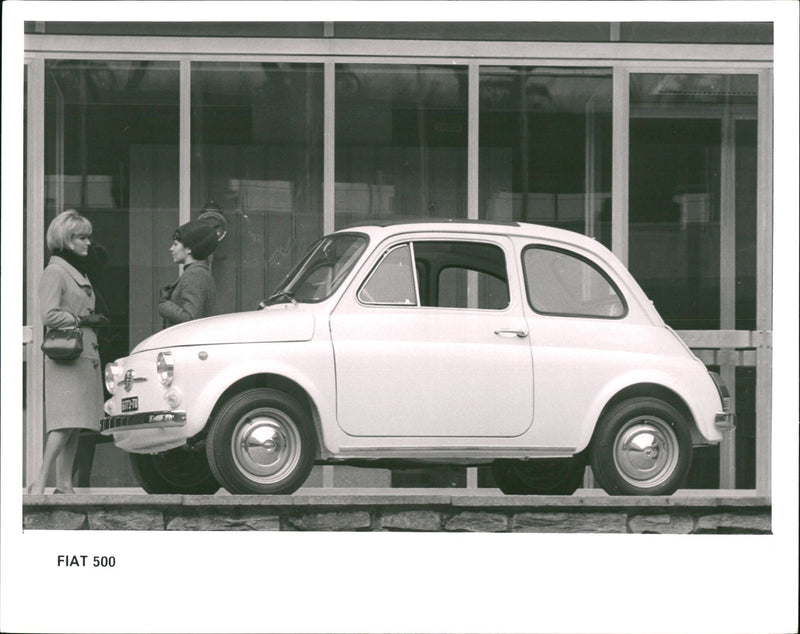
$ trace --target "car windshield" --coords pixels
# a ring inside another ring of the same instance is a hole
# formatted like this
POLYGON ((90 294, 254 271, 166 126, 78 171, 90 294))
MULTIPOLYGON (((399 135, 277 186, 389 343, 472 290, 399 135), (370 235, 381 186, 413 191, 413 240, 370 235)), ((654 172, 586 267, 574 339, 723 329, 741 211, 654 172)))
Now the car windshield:
POLYGON ((368 241, 363 234, 348 233, 327 236, 318 241, 289 275, 284 280, 270 297, 261 302, 261 307, 279 303, 302 302, 319 302, 329 297, 341 284, 363 253, 368 241))

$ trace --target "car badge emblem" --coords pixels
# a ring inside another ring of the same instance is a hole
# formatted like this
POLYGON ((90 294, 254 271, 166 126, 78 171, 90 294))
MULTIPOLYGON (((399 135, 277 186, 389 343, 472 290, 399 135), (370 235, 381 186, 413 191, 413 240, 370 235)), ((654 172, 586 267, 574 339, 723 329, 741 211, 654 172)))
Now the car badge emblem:
POLYGON ((123 386, 126 392, 130 392, 131 391, 134 379, 134 373, 132 369, 130 369, 126 372, 123 383, 123 386))

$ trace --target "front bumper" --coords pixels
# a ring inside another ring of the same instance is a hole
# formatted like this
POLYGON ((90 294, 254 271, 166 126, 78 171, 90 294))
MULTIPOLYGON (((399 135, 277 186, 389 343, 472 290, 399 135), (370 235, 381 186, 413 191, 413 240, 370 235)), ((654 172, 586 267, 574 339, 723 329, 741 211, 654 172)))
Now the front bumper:
POLYGON ((143 412, 131 414, 111 416, 101 419, 101 434, 110 435, 117 431, 130 431, 135 430, 180 427, 186 425, 186 413, 182 411, 157 411, 155 412, 143 412))
POLYGON ((735 414, 732 412, 720 412, 715 414, 715 419, 714 424, 715 428, 721 431, 731 431, 735 429, 735 414))

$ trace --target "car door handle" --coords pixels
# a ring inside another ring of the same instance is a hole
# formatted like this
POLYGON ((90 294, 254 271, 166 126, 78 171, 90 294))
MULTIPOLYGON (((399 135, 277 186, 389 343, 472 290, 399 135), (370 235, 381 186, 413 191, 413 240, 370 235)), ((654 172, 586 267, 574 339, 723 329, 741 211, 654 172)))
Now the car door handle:
POLYGON ((520 329, 499 329, 494 331, 495 335, 504 336, 515 335, 520 338, 528 337, 528 331, 520 329))

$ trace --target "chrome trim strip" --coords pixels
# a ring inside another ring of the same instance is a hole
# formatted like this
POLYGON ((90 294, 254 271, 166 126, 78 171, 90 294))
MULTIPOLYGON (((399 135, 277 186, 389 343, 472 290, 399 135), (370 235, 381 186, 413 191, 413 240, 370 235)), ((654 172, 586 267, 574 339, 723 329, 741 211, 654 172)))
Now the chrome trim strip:
POLYGON ((344 454, 359 454, 380 452, 381 457, 405 456, 411 454, 416 456, 423 455, 427 457, 460 455, 465 453, 486 454, 493 456, 501 456, 510 455, 519 456, 548 454, 567 455, 574 455, 576 451, 575 447, 530 447, 496 446, 488 447, 484 446, 470 447, 466 446, 452 447, 415 447, 411 446, 399 447, 373 446, 361 446, 357 447, 341 447, 334 453, 338 456, 344 454))

